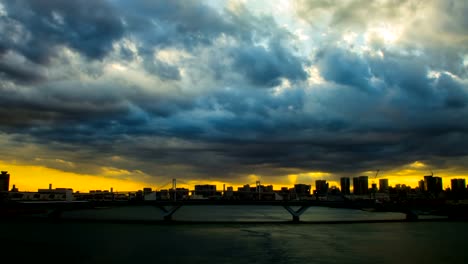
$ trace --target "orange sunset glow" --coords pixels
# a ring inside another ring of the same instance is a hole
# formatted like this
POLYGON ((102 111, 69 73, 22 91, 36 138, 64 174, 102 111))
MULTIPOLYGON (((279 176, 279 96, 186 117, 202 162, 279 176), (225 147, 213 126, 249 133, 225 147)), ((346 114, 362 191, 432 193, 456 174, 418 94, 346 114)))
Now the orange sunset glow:
MULTIPOLYGON (((11 183, 22 191, 36 191, 41 188, 48 188, 48 184, 52 184, 55 188, 71 188, 75 191, 84 192, 88 192, 91 190, 110 190, 111 187, 116 192, 124 192, 141 190, 145 187, 150 187, 154 189, 171 188, 170 184, 172 179, 160 179, 159 182, 155 182, 152 177, 148 175, 138 180, 132 179, 132 174, 129 172, 116 171, 110 172, 108 168, 103 168, 102 174, 91 175, 67 172, 40 166, 32 165, 16 164, 12 165, 0 161, 0 166, 3 170, 7 170, 11 175, 11 183)), ((246 182, 230 182, 195 180, 190 180, 186 181, 183 177, 178 179, 178 186, 193 190, 194 185, 199 184, 209 184, 216 185, 218 190, 222 190, 224 186, 232 186, 236 188, 248 184, 254 186, 256 181, 260 181, 265 185, 273 185, 274 190, 278 190, 282 187, 291 187, 295 184, 299 183, 315 185, 315 180, 327 180, 331 186, 340 187, 339 176, 324 172, 309 172, 311 173, 292 174, 281 177, 274 182, 262 181, 269 178, 252 174, 245 177, 246 182)), ((378 180, 382 178, 389 179, 390 187, 399 184, 404 184, 413 188, 418 186, 418 182, 422 179, 424 175, 430 175, 430 171, 424 170, 425 165, 420 162, 414 162, 403 168, 386 172, 380 172, 377 178, 374 178, 375 171, 367 171, 359 175, 365 175, 369 176, 369 184, 374 183, 378 184, 378 180)), ((468 179, 468 177, 451 171, 444 171, 437 175, 443 175, 444 184, 443 188, 450 188, 450 179, 457 178, 463 178, 468 179)), ((339 175, 342 177, 353 177, 358 175, 339 175)))

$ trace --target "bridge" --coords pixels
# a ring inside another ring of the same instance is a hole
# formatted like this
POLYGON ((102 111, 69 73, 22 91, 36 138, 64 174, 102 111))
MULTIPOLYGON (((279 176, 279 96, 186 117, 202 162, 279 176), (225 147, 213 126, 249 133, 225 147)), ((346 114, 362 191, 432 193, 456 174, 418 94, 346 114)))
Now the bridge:
MULTIPOLYGON (((220 205, 225 206, 278 206, 284 208, 291 216, 291 223, 299 223, 301 215, 311 207, 320 207, 343 208, 361 210, 366 210, 384 212, 394 212, 405 213, 407 221, 414 221, 418 220, 418 213, 423 207, 419 207, 398 205, 383 206, 375 203, 371 200, 351 201, 347 200, 343 201, 298 200, 282 201, 241 200, 181 200, 177 201, 169 200, 160 200, 156 201, 74 201, 70 202, 62 201, 24 201, 10 202, 3 207, 3 214, 8 216, 8 209, 11 215, 45 214, 49 219, 61 219, 63 212, 68 211, 99 208, 106 208, 136 206, 151 206, 159 209, 163 214, 163 221, 170 223, 174 221, 173 217, 176 212, 184 206, 220 205)), ((430 209, 440 210, 440 207, 430 209)), ((0 209, 0 216, 2 212, 0 209)))
POLYGON ((238 206, 242 205, 255 206, 280 206, 287 210, 292 217, 292 222, 299 222, 302 214, 309 208, 313 206, 344 208, 354 208, 353 205, 347 202, 322 201, 306 200, 281 201, 231 200, 181 200, 177 201, 169 200, 160 200, 156 201, 74 201, 70 202, 62 201, 26 201, 10 203, 8 207, 12 209, 27 213, 47 212, 48 217, 57 219, 61 217, 62 213, 66 211, 107 207, 140 206, 144 205, 149 206, 153 206, 159 209, 163 212, 163 221, 173 221, 173 215, 182 207, 187 206, 218 205, 229 206, 238 206), (293 208, 298 206, 298 210, 293 208))
POLYGON ((157 207, 164 212, 164 221, 171 221, 175 212, 183 206, 210 205, 214 205, 233 206, 237 205, 260 206, 282 206, 292 217, 292 222, 300 222, 300 216, 309 208, 315 206, 343 208, 353 208, 351 203, 339 201, 326 201, 304 200, 280 201, 238 200, 186 200, 184 201, 159 201, 146 203, 157 207), (296 209, 293 207, 299 207, 296 209))

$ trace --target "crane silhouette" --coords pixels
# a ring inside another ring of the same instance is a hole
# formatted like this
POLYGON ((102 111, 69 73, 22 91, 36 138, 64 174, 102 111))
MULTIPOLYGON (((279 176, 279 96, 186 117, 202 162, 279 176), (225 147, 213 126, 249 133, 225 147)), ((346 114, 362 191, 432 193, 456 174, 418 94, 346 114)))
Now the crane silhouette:
POLYGON ((378 169, 377 169, 372 181, 373 184, 380 170, 378 169))

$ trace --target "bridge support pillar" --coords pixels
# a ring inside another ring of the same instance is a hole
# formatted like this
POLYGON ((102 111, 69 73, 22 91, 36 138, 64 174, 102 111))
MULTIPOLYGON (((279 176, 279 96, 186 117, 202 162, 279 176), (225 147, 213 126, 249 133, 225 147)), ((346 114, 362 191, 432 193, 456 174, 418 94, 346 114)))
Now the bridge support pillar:
POLYGON ((172 216, 178 209, 182 207, 182 205, 175 205, 171 207, 173 208, 167 209, 166 207, 162 206, 157 206, 160 210, 164 212, 164 216, 163 217, 164 221, 172 221, 172 216))
POLYGON ((50 213, 49 212, 47 216, 50 220, 51 219, 57 220, 61 218, 63 211, 62 209, 56 208, 58 209, 53 209, 50 213))
POLYGON ((163 217, 164 221, 172 221, 172 214, 167 214, 169 215, 164 215, 163 217))
POLYGON ((409 221, 416 221, 418 220, 418 216, 415 212, 411 211, 404 212, 406 213, 406 220, 409 221))
POLYGON ((300 221, 300 216, 310 207, 308 206, 302 206, 297 210, 292 209, 290 206, 284 205, 283 207, 290 213, 292 217, 292 221, 295 223, 299 223, 300 221))

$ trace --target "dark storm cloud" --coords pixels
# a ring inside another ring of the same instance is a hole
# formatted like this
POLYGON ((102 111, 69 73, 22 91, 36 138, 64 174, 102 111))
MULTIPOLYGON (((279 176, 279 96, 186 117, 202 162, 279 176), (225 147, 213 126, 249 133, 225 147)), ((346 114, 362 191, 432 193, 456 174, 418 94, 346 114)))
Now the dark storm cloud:
POLYGON ((76 143, 88 144, 94 141, 111 140, 113 136, 124 134, 136 135, 154 133, 166 133, 159 127, 154 130, 149 121, 160 117, 164 118, 182 110, 192 108, 193 103, 187 99, 161 95, 153 95, 149 96, 141 89, 123 86, 116 81, 109 80, 106 84, 94 83, 85 84, 75 81, 71 81, 39 85, 33 89, 25 88, 14 90, 0 87, 3 95, 0 99, 0 103, 4 106, 0 111, 1 122, 0 126, 4 131, 17 132, 25 130, 46 142, 50 140, 57 140, 65 143, 71 141, 76 143))
POLYGON ((3 34, 0 45, 5 49, 12 50, 21 54, 30 60, 37 63, 47 63, 56 52, 57 47, 65 45, 80 52, 90 58, 101 58, 111 50, 113 41, 118 40, 123 34, 124 29, 121 21, 111 6, 106 1, 62 1, 58 0, 18 1, 7 1, 3 3, 8 16, 0 18, 2 26, 8 28, 8 34, 3 34))
POLYGON ((371 76, 367 62, 360 58, 358 54, 334 47, 330 47, 320 52, 316 55, 317 65, 324 78, 330 81, 338 83, 338 84, 347 85, 361 89, 366 90, 368 87, 369 80, 371 76))
POLYGON ((150 46, 183 46, 189 49, 197 43, 210 44, 215 37, 224 32, 227 33, 234 31, 234 25, 224 20, 222 16, 213 9, 199 1, 147 1, 143 0, 130 2, 126 1, 118 1, 118 5, 121 11, 125 15, 124 19, 129 29, 136 34, 150 46))
POLYGON ((450 75, 446 73, 442 73, 438 79, 437 78, 436 87, 439 91, 445 98, 445 105, 450 108, 458 108, 460 109, 465 108, 468 102, 468 94, 466 90, 466 84, 465 87, 460 82, 456 80, 450 75))
POLYGON ((430 80, 427 75, 428 73, 428 64, 425 57, 407 56, 401 56, 397 54, 393 54, 389 52, 384 54, 384 58, 370 58, 371 68, 372 66, 372 72, 377 78, 381 78, 387 85, 402 88, 405 92, 414 93, 415 96, 428 96, 431 92, 429 85, 430 80))
MULTIPOLYGON (((394 100, 398 100, 402 107, 413 106, 419 106, 424 108, 424 103, 441 107, 459 107, 463 108, 467 99, 466 85, 447 72, 438 73, 438 77, 430 76, 431 62, 430 54, 424 56, 404 55, 388 51, 383 51, 381 55, 374 55, 367 53, 359 54, 336 47, 331 48, 329 47, 324 50, 317 53, 316 60, 316 65, 325 79, 336 83, 374 92, 375 99, 392 94, 394 100), (371 79, 378 80, 377 82, 372 82, 371 79)), ((440 69, 438 65, 434 69, 440 69)))
POLYGON ((20 62, 13 60, 9 58, 8 59, 6 54, 0 54, 0 79, 9 79, 15 82, 23 84, 40 82, 40 81, 44 80, 44 76, 34 65, 20 62))
POLYGON ((257 17, 253 15, 245 8, 238 12, 226 9, 222 13, 199 1, 143 1, 131 2, 123 1, 120 7, 126 23, 131 35, 136 37, 144 44, 139 47, 139 53, 145 56, 145 66, 150 73, 158 75, 165 79, 176 79, 180 78, 178 68, 153 59, 153 52, 168 47, 175 47, 196 53, 196 47, 214 45, 216 39, 227 36, 235 39, 237 44, 228 48, 226 54, 234 59, 231 69, 244 75, 255 85, 264 86, 276 85, 280 77, 296 80, 304 80, 306 76, 302 65, 304 61, 292 54, 291 50, 282 44, 287 42, 283 39, 292 38, 291 34, 285 30, 280 28, 271 17, 257 17), (268 49, 254 43, 263 41, 269 42, 268 49))
POLYGON ((288 53, 288 50, 283 47, 273 40, 268 49, 262 46, 248 46, 237 48, 231 51, 231 55, 234 59, 234 69, 239 72, 242 72, 253 84, 261 86, 272 86, 279 85, 281 77, 286 78, 292 81, 301 80, 305 80, 307 77, 302 65, 301 59, 288 53))

